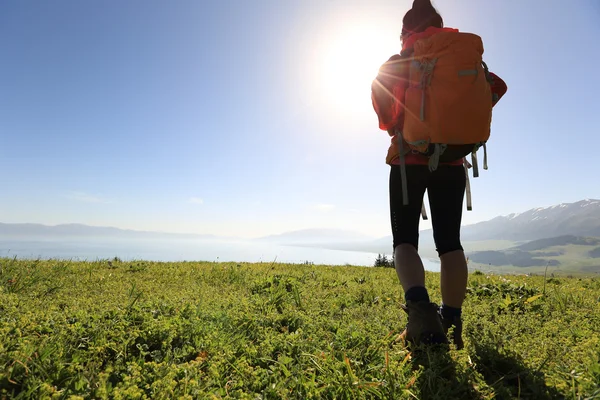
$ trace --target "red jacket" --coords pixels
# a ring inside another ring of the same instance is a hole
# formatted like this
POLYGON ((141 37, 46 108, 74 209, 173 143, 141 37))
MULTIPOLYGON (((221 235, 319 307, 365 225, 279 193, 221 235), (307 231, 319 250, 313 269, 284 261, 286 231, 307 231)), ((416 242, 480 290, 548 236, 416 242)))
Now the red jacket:
MULTIPOLYGON (((434 35, 439 32, 448 31, 459 32, 455 28, 437 28, 431 27, 423 32, 411 35, 403 44, 402 53, 393 55, 389 60, 380 67, 379 72, 371 87, 373 107, 378 117, 380 129, 387 131, 391 137, 391 144, 385 161, 389 164, 397 164, 399 159, 396 157, 397 139, 395 131, 403 125, 404 110, 402 106, 404 102, 405 92, 408 86, 408 63, 404 62, 405 57, 410 54, 416 40, 434 35), (393 102, 394 97, 399 100, 393 102)), ((495 105, 507 91, 507 84, 494 73, 490 73, 493 79, 491 85, 495 105)), ((408 153, 405 160, 406 164, 417 165, 428 165, 429 159, 425 156, 418 154, 408 153)), ((462 160, 458 160, 449 165, 462 165, 462 160)))

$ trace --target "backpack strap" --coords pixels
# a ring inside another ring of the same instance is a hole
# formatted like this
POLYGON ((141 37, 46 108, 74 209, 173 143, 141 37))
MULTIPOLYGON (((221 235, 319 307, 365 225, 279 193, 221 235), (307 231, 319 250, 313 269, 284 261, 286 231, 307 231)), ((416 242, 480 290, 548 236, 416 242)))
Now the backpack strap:
POLYGON ((435 144, 434 147, 434 152, 429 158, 429 169, 431 172, 436 171, 439 165, 441 155, 444 153, 447 148, 447 144, 435 144))
POLYGON ((465 172, 466 178, 466 195, 467 209, 468 211, 472 211, 472 196, 470 183, 469 174, 469 164, 466 158, 466 156, 463 160, 463 164, 465 172))
POLYGON ((479 171, 477 155, 477 151, 475 148, 474 150, 471 154, 471 161, 473 169, 473 177, 475 178, 479 177, 479 171))
POLYGON ((422 90, 421 103, 420 116, 420 120, 424 122, 425 116, 425 107, 426 87, 431 85, 433 71, 438 60, 437 58, 432 59, 434 60, 423 62, 423 63, 415 61, 419 67, 422 71, 420 86, 422 90))
POLYGON ((478 149, 482 146, 484 151, 483 169, 488 171, 488 162, 487 145, 488 144, 485 143, 476 145, 471 154, 473 170, 473 177, 475 178, 479 177, 479 170, 477 154, 478 149))
POLYGON ((486 143, 483 144, 484 154, 484 159, 483 166, 484 170, 488 170, 488 160, 487 147, 486 143))
POLYGON ((493 83, 493 78, 486 63, 483 60, 481 63, 484 70, 485 75, 486 79, 490 84, 493 83))
MULTIPOLYGON (((403 144, 404 140, 401 131, 396 131, 397 136, 399 152, 400 169, 401 175, 402 192, 403 206, 409 205, 408 194, 406 167, 405 157, 406 151, 403 144)), ((437 154, 434 164, 433 169, 431 159, 430 160, 429 168, 433 171, 436 169, 439 163, 439 159, 440 155, 444 152, 447 146, 443 145, 436 144, 436 149, 434 155, 437 154)), ((424 220, 428 220, 428 216, 424 202, 423 202, 421 210, 421 215, 424 220)), ((468 199, 470 199, 470 188, 468 194, 468 199)), ((468 169, 466 169, 467 173, 467 182, 468 180, 468 169)), ((465 161, 466 164, 466 158, 465 161)))
POLYGON ((396 132, 398 143, 399 153, 400 169, 401 175, 402 193, 403 205, 405 206, 409 204, 408 195, 407 179, 405 157, 405 152, 403 143, 404 139, 403 140, 402 132, 398 130, 396 132))

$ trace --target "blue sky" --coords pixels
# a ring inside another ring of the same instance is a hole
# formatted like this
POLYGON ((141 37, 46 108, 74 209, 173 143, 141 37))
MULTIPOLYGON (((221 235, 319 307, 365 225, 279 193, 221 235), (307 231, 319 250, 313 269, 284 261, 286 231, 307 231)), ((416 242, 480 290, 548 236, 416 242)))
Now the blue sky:
MULTIPOLYGON (((370 101, 370 84, 380 64, 398 50, 402 17, 410 1, 297 0, 141 1, 65 1, 42 2, 7 0, 0 3, 0 175, 1 179, 0 222, 79 223, 158 231, 211 233, 249 237, 298 229, 324 227, 356 230, 375 236, 389 235, 388 204, 388 167, 384 162, 390 138, 379 129, 370 101)), ((464 1, 447 0, 436 3, 447 25, 483 36, 488 66, 508 83, 509 92, 496 107, 489 146, 490 168, 473 181, 474 211, 464 213, 464 223, 471 223, 534 207, 600 197, 598 150, 600 146, 600 82, 595 71, 600 62, 600 4, 595 0, 464 1)))

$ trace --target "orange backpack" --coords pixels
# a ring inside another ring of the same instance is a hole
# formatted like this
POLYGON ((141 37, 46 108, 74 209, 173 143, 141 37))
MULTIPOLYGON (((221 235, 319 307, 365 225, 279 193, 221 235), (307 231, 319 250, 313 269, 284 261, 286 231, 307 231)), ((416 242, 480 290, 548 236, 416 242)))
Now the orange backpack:
MULTIPOLYGON (((403 164, 404 155, 409 151, 418 152, 430 157, 429 166, 431 170, 436 170, 440 162, 447 162, 462 159, 471 153, 474 178, 478 176, 477 152, 480 147, 484 146, 484 169, 487 169, 487 149, 485 145, 490 136, 493 97, 490 84, 491 78, 487 67, 482 58, 484 52, 482 39, 474 34, 455 31, 446 31, 416 40, 414 44, 414 51, 410 58, 409 81, 404 100, 404 119, 402 131, 398 132, 404 140, 398 140, 401 162, 403 164), (402 148, 407 144, 409 149, 402 148)), ((404 204, 408 201, 404 192, 404 204)), ((470 190, 468 190, 468 198, 470 204, 470 190)), ((465 159, 465 169, 469 165, 465 159)))
POLYGON ((431 156, 430 166, 435 169, 440 161, 450 161, 460 159, 470 153, 474 153, 489 140, 492 115, 492 95, 489 72, 482 59, 483 45, 481 38, 475 34, 458 32, 441 32, 415 42, 409 71, 409 86, 405 94, 405 113, 402 136, 411 149, 431 156), (446 150, 450 150, 444 158, 446 150))

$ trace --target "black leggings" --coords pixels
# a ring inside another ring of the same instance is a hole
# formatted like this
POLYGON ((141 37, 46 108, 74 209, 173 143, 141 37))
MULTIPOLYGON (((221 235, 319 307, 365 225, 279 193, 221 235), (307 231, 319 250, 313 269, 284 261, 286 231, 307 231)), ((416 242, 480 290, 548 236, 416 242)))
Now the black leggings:
POLYGON ((391 168, 389 185, 390 197, 390 212, 394 249, 401 244, 411 244, 418 250, 420 216, 425 190, 428 192, 432 223, 437 251, 440 256, 452 251, 463 250, 460 240, 460 232, 463 204, 466 182, 464 166, 451 166, 441 165, 435 172, 430 172, 428 166, 422 165, 406 165, 406 169, 409 203, 406 207, 402 203, 402 184, 400 167, 394 164, 391 168))

